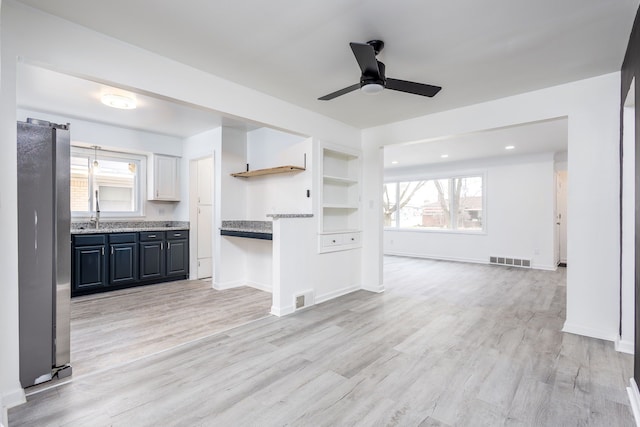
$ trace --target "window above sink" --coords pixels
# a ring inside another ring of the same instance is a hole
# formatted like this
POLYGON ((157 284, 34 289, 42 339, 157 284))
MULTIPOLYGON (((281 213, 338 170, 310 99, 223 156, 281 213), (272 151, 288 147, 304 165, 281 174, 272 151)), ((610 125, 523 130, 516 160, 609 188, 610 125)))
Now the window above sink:
POLYGON ((73 218, 90 217, 95 217, 99 205, 100 217, 139 217, 143 215, 142 191, 145 177, 143 170, 146 166, 144 156, 127 153, 71 146, 71 210, 73 218))

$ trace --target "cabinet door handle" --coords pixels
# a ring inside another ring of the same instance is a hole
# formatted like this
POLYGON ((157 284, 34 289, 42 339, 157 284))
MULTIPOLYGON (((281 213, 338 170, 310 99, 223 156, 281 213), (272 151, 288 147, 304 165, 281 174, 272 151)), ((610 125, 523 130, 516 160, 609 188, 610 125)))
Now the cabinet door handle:
POLYGON ((161 250, 165 249, 164 248, 163 242, 161 242, 161 250))
POLYGON ((158 199, 159 195, 159 190, 156 190, 156 196, 158 199))
POLYGON ((170 242, 167 242, 167 249, 170 250, 170 242))
POLYGON ((112 245, 111 250, 111 255, 115 254, 114 253, 114 248, 112 245))
POLYGON ((104 251, 104 247, 101 247, 101 255, 104 256, 105 255, 104 251))
POLYGON ((157 236, 154 234, 152 235, 148 235, 148 238, 154 238, 157 236))

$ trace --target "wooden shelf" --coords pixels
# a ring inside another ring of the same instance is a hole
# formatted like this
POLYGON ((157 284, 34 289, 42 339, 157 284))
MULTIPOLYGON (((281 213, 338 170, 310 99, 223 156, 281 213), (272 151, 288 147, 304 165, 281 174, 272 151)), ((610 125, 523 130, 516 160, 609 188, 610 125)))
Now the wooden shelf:
POLYGON ((285 166, 282 166, 270 168, 236 173, 232 173, 231 176, 236 177, 241 177, 246 178, 266 175, 304 171, 305 169, 304 167, 294 166, 289 165, 285 166))

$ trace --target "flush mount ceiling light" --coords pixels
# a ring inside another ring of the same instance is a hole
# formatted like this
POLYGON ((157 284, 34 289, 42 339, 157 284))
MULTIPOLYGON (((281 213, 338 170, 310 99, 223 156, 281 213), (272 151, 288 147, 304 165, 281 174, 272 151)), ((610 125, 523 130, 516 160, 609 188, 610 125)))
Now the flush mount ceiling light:
POLYGON ((515 149, 515 146, 511 145, 507 145, 509 146, 505 146, 506 151, 507 150, 511 150, 515 149))
POLYGON ((448 158, 450 156, 447 154, 442 154, 440 157, 444 159, 444 158, 448 158))
POLYGON ((136 109, 136 100, 132 97, 123 95, 115 94, 106 94, 101 97, 101 102, 106 105, 114 108, 123 109, 136 109))

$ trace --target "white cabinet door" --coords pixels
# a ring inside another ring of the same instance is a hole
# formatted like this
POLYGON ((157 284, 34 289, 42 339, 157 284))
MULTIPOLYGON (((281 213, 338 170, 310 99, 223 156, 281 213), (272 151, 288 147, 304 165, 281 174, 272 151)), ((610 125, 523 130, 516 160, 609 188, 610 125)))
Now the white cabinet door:
POLYGON ((197 203, 204 205, 212 205, 213 185, 213 162, 211 157, 198 160, 197 169, 197 188, 198 198, 197 203))
POLYGON ((150 163, 149 184, 148 200, 171 201, 180 201, 179 170, 179 158, 175 157, 154 154, 150 163))
POLYGON ((197 275, 198 279, 210 277, 212 276, 212 251, 213 245, 212 222, 212 205, 198 205, 197 222, 197 258, 198 262, 197 275))

